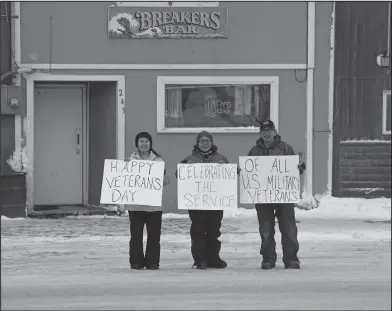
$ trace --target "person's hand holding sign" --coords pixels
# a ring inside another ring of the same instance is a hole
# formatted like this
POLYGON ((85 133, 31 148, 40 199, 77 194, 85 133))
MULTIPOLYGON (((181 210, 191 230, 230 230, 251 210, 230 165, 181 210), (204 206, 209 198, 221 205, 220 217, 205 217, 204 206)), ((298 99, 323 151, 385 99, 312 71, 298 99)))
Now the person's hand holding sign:
POLYGON ((306 169, 306 165, 304 161, 303 160, 303 153, 301 152, 298 153, 300 161, 298 165, 297 166, 300 172, 300 174, 301 176, 306 169))

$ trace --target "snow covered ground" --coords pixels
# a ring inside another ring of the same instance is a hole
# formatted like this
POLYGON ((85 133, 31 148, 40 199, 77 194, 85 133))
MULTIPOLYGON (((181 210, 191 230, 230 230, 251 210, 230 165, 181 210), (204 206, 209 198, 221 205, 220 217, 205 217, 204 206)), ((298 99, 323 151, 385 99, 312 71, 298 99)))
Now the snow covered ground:
MULTIPOLYGON (((373 221, 391 220, 391 198, 385 198, 365 199, 361 198, 338 198, 325 195, 319 199, 318 207, 308 210, 304 210, 296 209, 296 215, 297 219, 313 219, 336 220, 375 220, 373 221)), ((240 208, 235 210, 225 212, 225 217, 240 217, 249 216, 256 217, 256 213, 255 209, 248 209, 240 208)), ((305 198, 304 203, 310 205, 310 203, 305 198)), ((169 217, 177 217, 174 215, 166 215, 169 217)))
MULTIPOLYGON (((165 215, 163 223, 161 269, 157 271, 130 271, 128 264, 128 250, 129 228, 127 219, 120 217, 71 217, 67 219, 49 220, 30 219, 18 220, 1 219, 1 245, 2 309, 36 310, 63 309, 153 309, 157 310, 212 309, 230 310, 251 309, 356 309, 391 310, 391 246, 390 203, 389 199, 389 215, 381 214, 387 206, 374 205, 379 209, 378 216, 369 211, 359 217, 358 209, 366 210, 371 207, 370 201, 354 209, 347 207, 345 212, 335 206, 332 219, 322 207, 319 211, 297 211, 302 269, 298 271, 285 270, 280 260, 275 270, 267 271, 260 270, 260 240, 255 212, 243 210, 225 216, 222 229, 222 256, 228 263, 228 269, 202 271, 191 269, 192 259, 190 254, 189 221, 186 216, 165 215)), ((281 258, 280 234, 276 233, 278 254, 281 258)))

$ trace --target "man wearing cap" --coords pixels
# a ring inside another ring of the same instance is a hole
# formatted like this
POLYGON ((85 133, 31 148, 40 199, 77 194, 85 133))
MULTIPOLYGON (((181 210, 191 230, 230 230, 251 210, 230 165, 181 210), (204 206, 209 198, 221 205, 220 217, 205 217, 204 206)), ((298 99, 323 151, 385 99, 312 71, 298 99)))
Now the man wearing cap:
MULTIPOLYGON (((221 224, 223 216, 223 210, 189 210, 188 212, 192 223, 191 224, 190 232, 192 244, 191 247, 191 251, 194 261, 194 266, 199 269, 216 268, 227 268, 227 263, 220 258, 221 242, 219 241, 221 224)), ((222 164, 229 163, 228 159, 223 155, 217 152, 218 148, 213 143, 213 137, 209 132, 203 131, 196 136, 196 143, 193 148, 192 153, 184 159, 181 163, 220 163, 222 164)))
MULTIPOLYGON (((300 262, 297 256, 299 245, 297 236, 298 234, 295 218, 294 204, 290 203, 286 203, 272 204, 264 203, 255 205, 259 224, 259 231, 261 238, 261 246, 260 253, 263 258, 261 269, 271 269, 275 267, 277 258, 276 250, 275 233, 275 215, 279 223, 279 228, 282 236, 283 262, 286 269, 300 269, 300 262)), ((249 151, 248 156, 268 156, 291 155, 295 155, 293 148, 287 143, 282 141, 276 130, 274 123, 270 120, 266 120, 261 124, 259 133, 260 137, 257 141, 255 146, 249 151)), ((298 167, 301 175, 306 168, 305 162, 299 162, 298 167)))

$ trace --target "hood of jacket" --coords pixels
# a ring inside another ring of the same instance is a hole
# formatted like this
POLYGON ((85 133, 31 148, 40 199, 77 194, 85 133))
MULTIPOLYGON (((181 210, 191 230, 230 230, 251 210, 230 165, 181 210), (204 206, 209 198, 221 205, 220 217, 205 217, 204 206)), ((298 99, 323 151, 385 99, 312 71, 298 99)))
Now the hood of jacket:
MULTIPOLYGON (((129 158, 133 160, 142 160, 140 156, 139 152, 136 151, 131 154, 129 158)), ((151 151, 150 152, 147 159, 143 159, 145 160, 150 161, 155 161, 157 159, 157 155, 155 154, 151 151)))

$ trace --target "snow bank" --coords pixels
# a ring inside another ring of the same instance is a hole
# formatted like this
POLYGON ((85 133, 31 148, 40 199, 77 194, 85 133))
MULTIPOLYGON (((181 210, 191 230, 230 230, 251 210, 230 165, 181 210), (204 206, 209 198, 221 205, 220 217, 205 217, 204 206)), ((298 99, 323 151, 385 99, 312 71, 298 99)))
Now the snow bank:
MULTIPOLYGON (((391 221, 391 198, 376 198, 372 199, 354 198, 336 198, 327 195, 319 198, 301 202, 301 207, 296 209, 296 216, 298 220, 305 219, 320 219, 343 220, 360 220, 383 221, 391 221), (305 204, 308 204, 306 208, 305 204)), ((241 208, 226 210, 224 214, 224 218, 256 217, 256 212, 254 208, 241 208)), ((127 217, 127 213, 122 216, 90 215, 70 216, 66 218, 75 219, 95 218, 101 219, 127 217)), ((181 214, 177 213, 163 213, 163 219, 180 219, 189 218, 188 213, 181 214)), ((9 218, 5 216, 1 216, 1 220, 26 220, 26 218, 9 218)))
POLYGON ((16 221, 25 220, 28 218, 10 218, 3 215, 1 215, 1 219, 2 221, 5 220, 9 220, 16 221))
POLYGON ((64 217, 67 219, 76 219, 74 220, 81 219, 112 219, 119 218, 122 216, 112 215, 114 216, 106 215, 76 215, 74 216, 72 215, 64 217))
POLYGON ((164 213, 163 215, 163 219, 180 219, 189 218, 189 217, 188 213, 181 214, 175 213, 164 213))
POLYGON ((353 220, 373 220, 386 221, 391 220, 391 198, 376 198, 372 199, 354 198, 337 198, 329 196, 324 196, 319 199, 318 208, 307 210, 297 210, 296 213, 298 219, 304 219, 308 218, 319 219, 330 219, 353 220))
MULTIPOLYGON (((361 198, 337 198, 326 195, 317 199, 305 200, 301 201, 301 207, 296 209, 296 216, 298 220, 305 219, 320 219, 343 220, 362 220, 385 221, 391 220, 391 198, 385 198, 365 199, 361 198), (309 204, 306 207, 305 204, 309 204)), ((256 217, 256 213, 255 209, 237 208, 239 209, 225 211, 225 218, 238 217, 256 217)))
MULTIPOLYGON (((296 216, 298 220, 305 219, 320 219, 343 220, 362 220, 385 221, 391 221, 391 198, 377 198, 373 199, 355 198, 335 198, 327 195, 319 198, 309 200, 305 199, 300 202, 301 207, 296 209, 296 216)), ((240 207, 239 209, 225 211, 225 218, 238 217, 256 217, 256 212, 254 208, 248 209, 240 207)))

